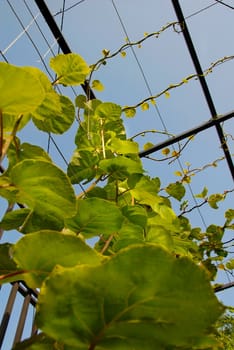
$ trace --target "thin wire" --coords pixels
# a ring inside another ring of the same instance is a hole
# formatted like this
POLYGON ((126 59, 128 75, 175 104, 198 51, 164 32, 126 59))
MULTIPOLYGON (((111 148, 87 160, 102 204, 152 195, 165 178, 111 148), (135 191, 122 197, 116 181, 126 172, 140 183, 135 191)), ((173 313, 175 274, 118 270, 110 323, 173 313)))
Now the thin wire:
MULTIPOLYGON (((64 20, 64 14, 65 4, 65 0, 63 0, 63 10, 61 19, 60 28, 61 32, 62 32, 64 20)), ((48 135, 47 150, 48 155, 50 152, 51 137, 51 133, 49 131, 48 135)), ((59 55, 60 50, 60 46, 58 45, 57 55, 58 53, 59 55)), ((56 75, 55 73, 55 77, 56 79, 56 75)))
POLYGON ((64 14, 64 12, 66 12, 70 10, 80 4, 84 2, 86 0, 81 0, 79 1, 67 8, 59 11, 57 13, 53 14, 54 17, 62 13, 64 14))
MULTIPOLYGON (((36 19, 35 18, 35 23, 39 31, 46 43, 49 48, 49 51, 52 52, 53 56, 55 56, 55 54, 52 49, 53 43, 51 46, 47 39, 42 30, 41 29, 41 28, 36 19)), ((23 0, 26 7, 31 16, 34 18, 33 12, 31 10, 26 1, 27 0, 23 0)))
POLYGON ((25 32, 25 33, 29 39, 34 48, 39 56, 46 71, 51 78, 53 78, 51 73, 47 67, 47 66, 37 46, 28 32, 24 26, 24 25, 21 20, 17 14, 17 13, 14 8, 9 1, 10 0, 7 0, 7 2, 13 13, 17 19, 21 26, 25 32))
POLYGON ((215 0, 216 2, 229 8, 233 10, 234 10, 234 7, 219 0, 215 0))
MULTIPOLYGON (((130 48, 133 54, 139 68, 148 91, 150 95, 152 95, 152 91, 150 87, 142 66, 138 59, 138 58, 132 46, 130 48)), ((195 196, 193 192, 190 184, 188 184, 188 187, 193 199, 202 222, 205 228, 207 227, 205 220, 198 205, 198 203, 195 196)), ((114 0, 111 0, 113 6, 121 24, 123 30, 126 36, 128 41, 130 42, 130 41, 127 30, 125 26, 118 10, 115 4, 114 0)), ((163 127, 165 132, 168 132, 167 128, 159 109, 157 105, 154 105, 155 110, 157 115, 158 115, 163 127)), ((180 159, 177 159, 180 169, 183 169, 180 159)), ((173 149, 175 150, 173 144, 173 149)))
MULTIPOLYGON (((37 46, 25 28, 24 25, 18 15, 14 8, 10 3, 9 0, 7 0, 7 2, 11 9, 13 13, 17 19, 24 31, 24 32, 27 36, 35 49, 41 60, 49 76, 53 79, 53 77, 46 64, 37 46)), ((51 135, 51 140, 54 144, 56 149, 64 161, 67 166, 68 166, 68 163, 65 158, 63 154, 56 143, 52 136, 51 135)), ((83 186, 79 183, 78 185, 79 185, 83 193, 84 192, 85 194, 85 190, 83 186)), ((8 62, 6 58, 2 52, 0 51, 1 54, 6 61, 7 62, 8 62)))
POLYGON ((9 63, 4 53, 0 50, 0 53, 6 63, 9 63))
POLYGON ((195 12, 190 15, 186 16, 185 19, 188 19, 197 15, 216 5, 218 5, 217 3, 213 3, 195 12))
POLYGON ((32 21, 25 27, 23 27, 23 31, 19 34, 16 37, 3 51, 3 55, 4 54, 13 46, 14 46, 15 43, 25 34, 35 21, 36 19, 40 14, 41 13, 37 13, 35 17, 33 17, 32 21))

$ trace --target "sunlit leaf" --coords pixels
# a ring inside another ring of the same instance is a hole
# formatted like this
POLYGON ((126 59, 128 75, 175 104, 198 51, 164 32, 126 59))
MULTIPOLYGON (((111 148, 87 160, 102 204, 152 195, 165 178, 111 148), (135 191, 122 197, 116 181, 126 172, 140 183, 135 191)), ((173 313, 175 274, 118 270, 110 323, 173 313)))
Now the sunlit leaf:
POLYGON ((234 259, 231 259, 225 264, 227 269, 233 270, 234 268, 234 259))
POLYGON ((162 149, 161 153, 166 156, 170 153, 170 149, 169 148, 165 148, 163 149, 162 149))
POLYGON ((80 349, 123 349, 127 350, 144 348, 148 350, 183 347, 190 348, 202 337, 206 338, 209 328, 223 312, 223 308, 214 295, 205 272, 187 258, 177 259, 156 245, 138 246, 125 249, 101 265, 95 267, 81 266, 70 268, 57 267, 41 288, 37 319, 38 327, 57 340, 80 349))
POLYGON ((121 140, 118 138, 114 138, 112 139, 111 140, 109 145, 108 143, 108 149, 111 149, 112 152, 119 154, 129 154, 133 153, 137 154, 139 152, 139 148, 138 143, 128 140, 121 140))
POLYGON ((219 209, 218 208, 217 202, 222 201, 224 198, 222 194, 214 194, 210 196, 209 196, 208 200, 208 204, 209 204, 211 208, 215 209, 219 209))
POLYGON ((146 102, 142 104, 141 107, 142 110, 145 111, 149 109, 149 104, 146 102))
POLYGON ((168 98, 170 98, 170 94, 167 90, 165 93, 165 97, 168 98))
POLYGON ((111 50, 103 49, 102 52, 103 56, 105 57, 109 55, 110 51, 111 50))
POLYGON ((179 177, 181 177, 183 174, 182 175, 181 171, 175 171, 174 174, 179 177))
POLYGON ((207 187, 204 187, 201 193, 196 195, 195 196, 195 197, 200 198, 206 198, 208 191, 207 187))
POLYGON ((184 197, 186 191, 184 187, 181 183, 182 182, 175 182, 177 183, 172 183, 167 186, 165 190, 171 196, 175 198, 179 201, 184 197))
POLYGON ((100 92, 104 90, 104 85, 98 80, 93 80, 92 83, 91 87, 95 90, 100 91, 100 92))
POLYGON ((60 54, 50 59, 50 66, 54 71, 57 75, 56 83, 67 85, 78 85, 84 82, 86 78, 90 71, 89 67, 85 61, 80 55, 74 53, 64 54, 60 54))
POLYGON ((153 147, 154 145, 154 144, 150 142, 146 142, 148 143, 144 144, 143 149, 146 150, 147 150, 153 147))
MULTIPOLYGON (((12 132, 15 125, 19 117, 20 116, 14 115, 12 115, 3 113, 2 116, 3 133, 4 135, 8 134, 12 132)), ((18 131, 24 128, 26 124, 30 121, 31 117, 28 113, 21 118, 19 125, 18 123, 17 131, 18 131)))
POLYGON ((129 118, 130 118, 134 117, 136 113, 136 109, 134 108, 127 108, 125 109, 124 110, 125 116, 129 118))
POLYGON ((26 114, 34 111, 40 104, 43 101, 45 93, 42 85, 39 80, 22 67, 18 67, 4 62, 0 62, 0 109, 3 113, 11 115, 17 115, 26 114))
POLYGON ((120 53, 122 57, 126 57, 126 51, 121 51, 121 53, 120 53))
POLYGON ((115 204, 100 198, 90 198, 83 200, 78 200, 77 205, 77 214, 73 217, 65 221, 65 225, 69 228, 75 232, 80 233, 86 237, 84 238, 88 238, 104 234, 110 234, 114 233, 119 230, 122 224, 124 218, 119 208, 115 204))

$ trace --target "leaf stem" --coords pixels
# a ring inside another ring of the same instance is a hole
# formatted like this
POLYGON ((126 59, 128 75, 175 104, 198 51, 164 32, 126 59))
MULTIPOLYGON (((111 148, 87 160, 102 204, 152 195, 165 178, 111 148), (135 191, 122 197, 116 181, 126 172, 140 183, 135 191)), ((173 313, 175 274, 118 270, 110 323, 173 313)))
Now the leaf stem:
POLYGON ((21 114, 16 121, 13 129, 11 134, 5 142, 2 148, 2 151, 0 159, 0 164, 1 164, 10 146, 12 141, 15 137, 20 123, 23 117, 23 115, 21 114))

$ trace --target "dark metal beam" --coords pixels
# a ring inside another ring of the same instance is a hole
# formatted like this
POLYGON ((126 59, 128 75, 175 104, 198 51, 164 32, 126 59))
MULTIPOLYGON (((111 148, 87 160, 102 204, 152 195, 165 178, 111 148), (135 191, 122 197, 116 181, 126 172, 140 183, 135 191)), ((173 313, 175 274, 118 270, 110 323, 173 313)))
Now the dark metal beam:
POLYGON ((215 126, 220 124, 220 123, 232 118, 234 115, 234 111, 233 111, 229 113, 210 120, 196 127, 186 131, 176 136, 172 137, 167 140, 160 143, 146 150, 139 153, 140 158, 144 157, 171 145, 184 139, 188 137, 196 134, 211 127, 215 126))
MULTIPOLYGON (((34 0, 37 5, 41 13, 55 38, 58 43, 59 46, 64 54, 67 54, 72 52, 63 35, 52 15, 44 0, 34 0)), ((94 99, 96 98, 94 93, 90 87, 87 81, 86 81, 81 85, 88 99, 94 99)))
MULTIPOLYGON (((181 8, 178 0, 172 0, 172 3, 182 30, 183 35, 188 49, 192 60, 202 88, 204 94, 211 114, 212 118, 217 118, 217 113, 207 84, 195 49, 188 28, 181 8)), ((231 155, 227 145, 226 140, 221 126, 219 123, 215 125, 220 141, 221 146, 225 155, 233 180, 234 180, 234 167, 231 155)))

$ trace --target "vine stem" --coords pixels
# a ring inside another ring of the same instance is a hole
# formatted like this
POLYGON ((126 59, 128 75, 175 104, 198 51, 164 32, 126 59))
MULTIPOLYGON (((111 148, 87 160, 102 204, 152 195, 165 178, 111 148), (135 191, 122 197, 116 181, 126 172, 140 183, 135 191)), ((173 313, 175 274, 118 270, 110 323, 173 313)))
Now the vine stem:
POLYGON ((105 254, 104 253, 108 248, 114 236, 114 234, 111 234, 107 240, 106 241, 104 246, 100 252, 101 254, 105 254))
POLYGON ((16 135, 19 125, 23 117, 23 115, 21 114, 16 121, 13 129, 12 132, 8 138, 5 142, 1 150, 0 164, 1 164, 6 155, 7 152, 11 144, 11 143, 16 135))
POLYGON ((213 63, 205 70, 204 71, 202 75, 196 74, 192 74, 186 77, 179 82, 177 83, 171 84, 166 88, 160 92, 154 95, 148 97, 142 100, 136 104, 131 106, 127 106, 122 109, 123 112, 131 109, 135 109, 139 107, 145 103, 156 99, 165 94, 169 91, 173 89, 177 88, 187 83, 191 80, 194 79, 199 78, 199 76, 203 76, 204 77, 211 73, 213 69, 217 66, 226 62, 234 59, 234 55, 230 56, 223 56, 225 57, 219 59, 215 62, 213 63))

